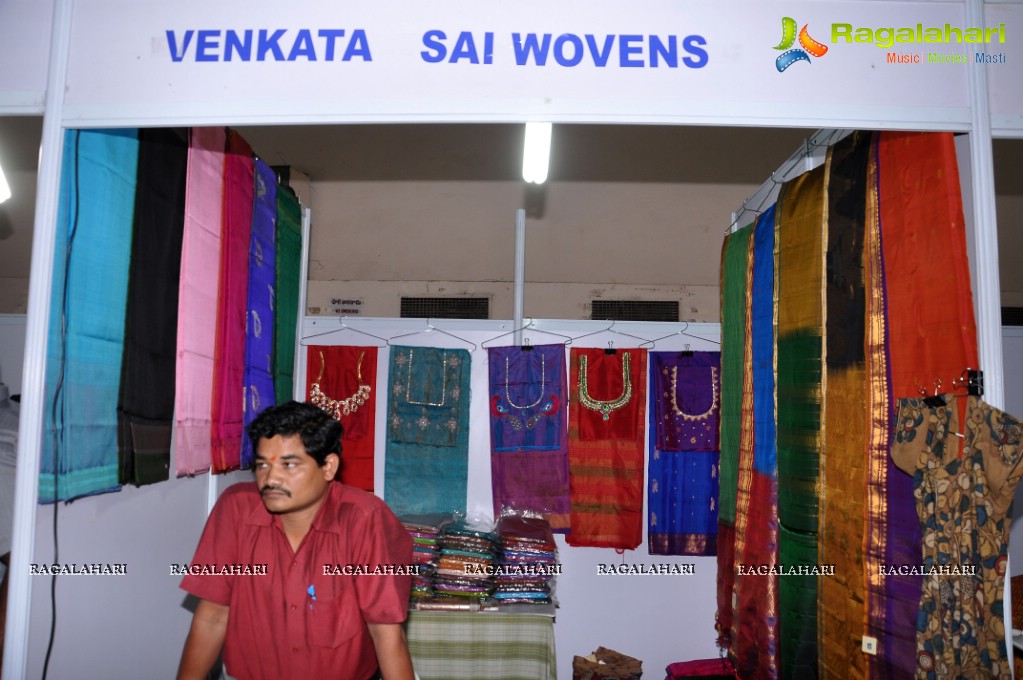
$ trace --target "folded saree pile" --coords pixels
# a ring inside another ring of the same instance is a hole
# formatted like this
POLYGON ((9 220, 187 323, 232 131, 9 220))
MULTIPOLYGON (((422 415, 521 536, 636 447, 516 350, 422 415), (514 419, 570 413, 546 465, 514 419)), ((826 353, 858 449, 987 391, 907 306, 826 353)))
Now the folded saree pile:
POLYGON ((452 519, 447 515, 437 514, 435 515, 408 515, 400 518, 413 541, 412 562, 418 569, 412 580, 411 597, 413 602, 434 596, 434 579, 440 554, 439 537, 443 528, 452 519))
POLYGON ((488 598, 494 589, 493 576, 498 546, 497 536, 492 532, 471 526, 462 520, 447 525, 438 537, 439 555, 433 587, 435 595, 477 599, 482 600, 488 598))
POLYGON ((511 514, 499 518, 497 529, 502 545, 501 554, 495 574, 495 589, 493 597, 499 604, 551 604, 555 576, 557 572, 557 555, 551 526, 546 518, 511 514))

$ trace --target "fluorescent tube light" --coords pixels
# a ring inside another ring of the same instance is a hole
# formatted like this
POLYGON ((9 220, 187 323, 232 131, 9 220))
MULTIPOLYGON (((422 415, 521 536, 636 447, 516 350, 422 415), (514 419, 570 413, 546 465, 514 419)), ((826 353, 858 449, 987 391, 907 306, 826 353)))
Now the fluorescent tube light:
POLYGON ((10 188, 3 172, 2 167, 0 167, 0 204, 12 197, 10 188))
POLYGON ((525 138, 523 160, 523 178, 526 182, 541 184, 546 181, 548 174, 552 128, 552 123, 546 122, 527 122, 525 126, 525 138))

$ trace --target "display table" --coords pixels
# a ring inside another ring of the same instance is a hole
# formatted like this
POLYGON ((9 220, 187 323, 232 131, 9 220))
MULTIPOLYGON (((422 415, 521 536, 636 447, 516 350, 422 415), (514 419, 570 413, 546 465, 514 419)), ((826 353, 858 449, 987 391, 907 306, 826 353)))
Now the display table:
POLYGON ((493 680, 519 678, 534 680, 556 680, 556 659, 552 616, 548 613, 471 612, 446 611, 411 611, 408 618, 407 636, 415 670, 421 680, 493 680))

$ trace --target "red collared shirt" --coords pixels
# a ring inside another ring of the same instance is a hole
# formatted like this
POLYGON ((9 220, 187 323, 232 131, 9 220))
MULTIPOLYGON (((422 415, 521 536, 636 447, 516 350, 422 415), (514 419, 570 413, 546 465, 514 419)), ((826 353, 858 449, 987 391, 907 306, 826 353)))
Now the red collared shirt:
POLYGON ((337 566, 352 565, 364 570, 397 571, 411 564, 411 537, 383 501, 369 493, 336 482, 332 483, 309 532, 294 553, 277 517, 266 511, 255 483, 234 484, 221 495, 208 520, 187 575, 179 585, 195 596, 230 608, 223 657, 227 672, 240 680, 263 678, 274 680, 322 678, 364 680, 374 673, 378 663, 366 623, 401 623, 407 616, 411 577, 407 575, 343 575, 337 566), (195 575, 205 567, 213 575, 195 575), (247 565, 251 574, 242 575, 247 565))

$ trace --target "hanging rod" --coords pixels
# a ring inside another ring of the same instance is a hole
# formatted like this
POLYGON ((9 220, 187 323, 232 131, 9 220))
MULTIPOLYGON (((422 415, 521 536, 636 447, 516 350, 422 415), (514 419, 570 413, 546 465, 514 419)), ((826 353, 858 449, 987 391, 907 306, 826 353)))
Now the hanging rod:
POLYGON ((726 233, 730 233, 739 228, 740 217, 749 212, 753 212, 758 217, 763 208, 776 198, 776 190, 794 174, 798 175, 811 169, 817 165, 813 161, 813 153, 819 149, 830 146, 851 133, 852 129, 827 129, 818 131, 803 140, 802 145, 787 158, 754 192, 743 201, 738 210, 732 213, 732 220, 726 233), (797 173, 792 173, 801 162, 807 165, 797 173))

